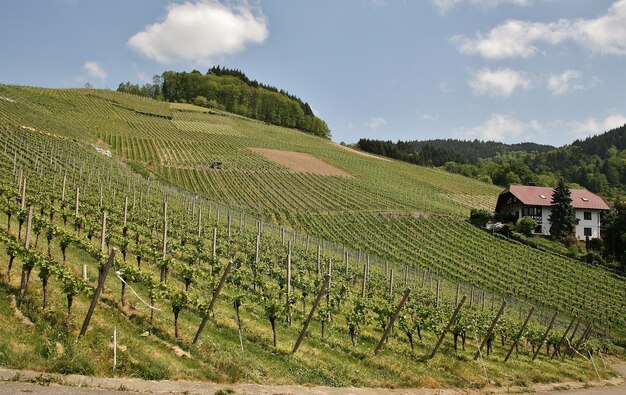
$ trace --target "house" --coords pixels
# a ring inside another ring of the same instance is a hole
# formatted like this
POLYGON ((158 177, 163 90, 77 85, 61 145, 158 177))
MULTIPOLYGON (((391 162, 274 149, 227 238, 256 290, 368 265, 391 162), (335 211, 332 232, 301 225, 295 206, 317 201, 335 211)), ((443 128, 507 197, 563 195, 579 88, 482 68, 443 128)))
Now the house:
MULTIPOLYGON (((512 214, 515 218, 530 217, 537 221, 536 234, 550 235, 550 224, 549 219, 551 212, 551 205, 553 188, 545 187, 511 185, 499 194, 496 209, 497 213, 512 214)), ((587 237, 592 238, 600 238, 601 218, 601 212, 610 209, 602 198, 587 190, 571 189, 572 205, 574 209, 576 218, 575 235, 577 239, 583 240, 587 237)))

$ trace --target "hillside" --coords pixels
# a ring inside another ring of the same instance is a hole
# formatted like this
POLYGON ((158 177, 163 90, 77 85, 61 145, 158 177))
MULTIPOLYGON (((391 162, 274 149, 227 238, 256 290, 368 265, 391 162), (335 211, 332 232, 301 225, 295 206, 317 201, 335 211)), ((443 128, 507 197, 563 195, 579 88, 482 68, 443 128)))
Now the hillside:
POLYGON ((570 183, 579 185, 609 199, 614 199, 626 193, 626 125, 621 127, 559 148, 531 143, 525 143, 508 145, 489 141, 430 140, 424 141, 397 142, 361 139, 357 145, 362 150, 412 163, 445 168, 449 172, 460 174, 505 187, 511 184, 534 184, 542 186, 555 186, 558 177, 563 177, 570 183))
MULTIPOLYGON (((486 360, 490 375, 507 384, 517 380, 552 381, 565 377, 587 378, 594 373, 585 361, 567 359, 555 364, 545 357, 532 364, 526 357, 544 332, 555 308, 560 311, 551 342, 555 345, 574 316, 579 316, 580 333, 609 332, 622 338, 624 331, 623 279, 573 260, 550 255, 482 232, 464 221, 472 207, 490 208, 501 189, 436 169, 418 167, 338 146, 325 139, 234 115, 187 104, 172 104, 109 91, 84 89, 60 90, 0 85, 0 113, 3 183, 0 216, 3 246, 15 246, 26 215, 20 204, 25 184, 28 204, 34 204, 39 241, 36 253, 46 255, 47 229, 52 229, 51 260, 22 250, 13 269, 31 266, 40 275, 50 264, 52 315, 38 318, 42 287, 33 281, 29 315, 42 320, 37 330, 45 336, 65 320, 64 294, 78 290, 75 316, 83 316, 102 258, 100 251, 101 223, 106 210, 105 247, 118 247, 127 259, 118 258, 117 269, 145 301, 152 301, 160 308, 152 322, 148 308, 125 289, 133 309, 120 303, 121 283, 109 275, 106 308, 88 342, 103 361, 110 361, 107 347, 97 342, 119 318, 127 333, 150 333, 148 343, 131 336, 133 350, 123 371, 130 375, 234 380, 388 386, 469 385, 483 382, 481 366, 459 363, 472 357, 473 348, 454 350, 451 340, 434 360, 435 374, 423 362, 462 295, 467 294, 467 304, 454 333, 476 346, 502 299, 509 305, 492 358, 486 360), (332 273, 333 285, 300 354, 289 354, 325 271, 332 273), (198 350, 189 345, 229 258, 236 264, 198 350), (408 287, 414 289, 406 314, 381 355, 371 356, 395 305, 408 287), (501 361, 531 304, 538 308, 525 335, 534 342, 521 346, 521 358, 504 370, 501 361), (158 346, 161 341, 192 353, 184 372, 173 369, 167 347, 158 346), (232 303, 242 302, 243 344, 251 353, 233 352, 240 346, 232 303), (410 323, 419 323, 425 339, 411 347, 406 338, 419 330, 410 323), (277 314, 278 346, 273 348, 270 314, 277 314), (286 262, 293 262, 291 292, 287 281, 286 262), (89 281, 80 281, 82 263, 88 264, 89 281), (70 243, 66 264, 61 249, 63 240, 70 243), (157 354, 156 372, 145 364, 157 354), (75 210, 74 192, 80 190, 80 208, 75 210), (164 224, 164 195, 167 199, 167 230, 164 224)), ((21 358, 8 339, 0 344, 0 356, 18 365, 21 358)), ((19 293, 19 278, 16 274, 4 289, 4 301, 19 293)), ((107 370, 94 362, 86 364, 97 374, 107 370)), ((3 269, 8 266, 7 254, 0 254, 3 269)), ((85 349, 75 351, 85 361, 85 349)))
MULTIPOLYGON (((471 208, 493 209, 500 188, 435 169, 369 157, 336 145, 324 139, 198 107, 172 104, 101 90, 57 90, 2 86, 0 95, 15 101, 0 100, 2 118, 5 125, 25 126, 99 145, 108 148, 134 169, 207 197, 231 208, 259 214, 266 219, 305 234, 309 234, 384 259, 438 272, 451 281, 459 281, 485 289, 492 289, 518 298, 583 314, 598 314, 605 318, 606 310, 588 311, 589 293, 577 284, 578 278, 566 277, 560 266, 569 266, 581 271, 581 277, 598 279, 598 301, 606 299, 601 289, 607 285, 620 288, 619 281, 604 280, 603 272, 582 265, 578 262, 549 255, 488 236, 465 222, 471 208), (284 151, 310 155, 297 159, 308 166, 304 169, 292 169, 279 158, 284 151), (571 283, 575 302, 559 292, 560 285, 571 283), (326 173, 319 170, 319 159, 340 173, 326 173), (210 168, 214 161, 222 161, 222 169, 210 168), (524 269, 514 274, 510 269, 518 266, 524 269)), ((607 310, 617 308, 610 300, 607 310)))
POLYGON ((198 106, 227 111, 280 126, 295 128, 310 134, 330 139, 331 132, 326 123, 314 114, 309 104, 289 93, 248 78, 243 72, 218 66, 210 68, 205 75, 196 70, 189 72, 181 72, 167 71, 159 76, 155 76, 152 84, 148 83, 141 86, 128 82, 119 84, 118 92, 134 94, 175 103, 192 103, 198 106))

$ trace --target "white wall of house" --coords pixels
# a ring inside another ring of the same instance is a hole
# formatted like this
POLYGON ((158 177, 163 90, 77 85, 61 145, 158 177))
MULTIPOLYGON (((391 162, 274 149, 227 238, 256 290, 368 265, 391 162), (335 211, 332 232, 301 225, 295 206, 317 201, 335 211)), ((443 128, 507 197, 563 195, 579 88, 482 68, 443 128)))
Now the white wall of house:
MULTIPOLYGON (((597 238, 601 237, 600 232, 600 210, 580 209, 575 209, 575 215, 579 222, 575 229, 575 237, 580 240, 585 240, 585 230, 586 228, 590 238, 597 238), (585 212, 590 214, 590 219, 585 219, 585 212)), ((551 225, 549 219, 551 212, 551 207, 542 207, 542 213, 541 234, 546 235, 550 235, 550 229, 551 225)))
POLYGON ((549 218, 551 214, 551 208, 549 207, 542 207, 542 225, 541 223, 542 234, 545 235, 549 236, 550 234, 550 230, 551 224, 549 220, 549 218))
POLYGON ((579 240, 583 240, 586 238, 585 229, 590 238, 600 238, 600 210, 588 210, 576 209, 575 212, 576 217, 579 221, 578 225, 577 225, 575 230, 576 236, 579 240), (588 219, 583 218, 587 211, 588 219))

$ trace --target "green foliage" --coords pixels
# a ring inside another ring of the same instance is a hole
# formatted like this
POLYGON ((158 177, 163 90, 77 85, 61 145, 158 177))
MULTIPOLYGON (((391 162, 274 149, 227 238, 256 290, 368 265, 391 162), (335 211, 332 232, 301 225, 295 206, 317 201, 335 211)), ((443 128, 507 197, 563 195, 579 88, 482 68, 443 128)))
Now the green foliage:
POLYGON ((554 187, 557 183, 559 177, 563 177, 570 183, 578 184, 578 188, 585 188, 608 197, 616 197, 626 192, 626 125, 600 135, 581 140, 576 140, 570 145, 560 148, 529 143, 508 145, 495 142, 447 140, 413 141, 396 143, 362 139, 359 143, 360 149, 377 154, 391 157, 413 163, 441 166, 447 171, 487 182, 489 177, 494 184, 505 186, 512 184, 527 184, 531 182, 539 186, 554 187), (427 151, 437 153, 429 162, 416 161, 420 154, 427 147, 427 151))
POLYGON ((479 209, 472 209, 470 212, 470 222, 475 225, 481 227, 485 227, 487 223, 493 219, 493 215, 490 211, 479 209))
POLYGON ((563 240, 574 233, 576 219, 574 211, 571 203, 572 203, 571 193, 566 184, 564 179, 560 179, 556 187, 555 186, 551 202, 551 213, 549 217, 549 221, 551 224, 550 233, 552 237, 558 240, 563 240))
POLYGON ((518 219, 518 220, 516 224, 516 230, 520 233, 527 237, 531 236, 534 231, 534 230, 537 225, 536 221, 533 218, 529 217, 525 217, 518 219))
POLYGON ((200 106, 215 107, 215 104, 227 111, 267 122, 272 124, 299 129, 308 133, 330 139, 330 130, 324 121, 314 115, 309 105, 296 97, 272 87, 266 86, 250 80, 242 73, 231 70, 218 68, 212 68, 206 75, 202 75, 199 71, 195 70, 190 73, 167 71, 162 74, 162 89, 165 100, 173 102, 193 103, 200 106))

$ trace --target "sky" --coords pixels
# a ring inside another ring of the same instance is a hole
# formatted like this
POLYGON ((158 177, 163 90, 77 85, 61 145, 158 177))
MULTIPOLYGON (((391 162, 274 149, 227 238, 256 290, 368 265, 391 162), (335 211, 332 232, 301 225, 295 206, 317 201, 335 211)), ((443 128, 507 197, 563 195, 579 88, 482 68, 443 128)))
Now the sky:
POLYGON ((116 89, 120 82, 144 83, 166 70, 206 72, 213 64, 240 69, 252 79, 283 89, 308 102, 316 113, 329 124, 335 142, 355 143, 361 138, 392 140, 421 140, 437 138, 478 139, 515 143, 529 141, 558 146, 626 124, 626 0, 219 0, 0 0, 0 83, 49 87, 82 87, 89 81, 94 87, 116 89))

